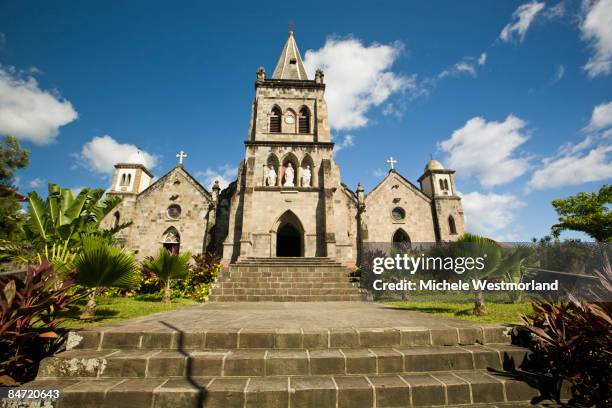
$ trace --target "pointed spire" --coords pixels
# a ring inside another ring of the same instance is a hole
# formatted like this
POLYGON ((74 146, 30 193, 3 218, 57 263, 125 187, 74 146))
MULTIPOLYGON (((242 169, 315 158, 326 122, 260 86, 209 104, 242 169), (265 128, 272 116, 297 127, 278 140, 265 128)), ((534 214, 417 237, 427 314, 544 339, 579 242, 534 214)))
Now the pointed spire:
POLYGON ((293 31, 289 31, 289 37, 284 47, 276 67, 271 79, 307 80, 308 79, 299 51, 293 35, 293 31))

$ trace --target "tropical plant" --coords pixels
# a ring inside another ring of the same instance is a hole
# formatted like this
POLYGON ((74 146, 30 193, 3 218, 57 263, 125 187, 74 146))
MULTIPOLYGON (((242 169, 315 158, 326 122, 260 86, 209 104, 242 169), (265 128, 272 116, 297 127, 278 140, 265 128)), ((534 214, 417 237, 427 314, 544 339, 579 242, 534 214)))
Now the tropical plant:
POLYGON ((16 191, 14 176, 14 172, 19 169, 26 167, 29 163, 29 152, 21 147, 17 139, 11 136, 5 136, 0 143, 0 238, 15 241, 21 241, 23 238, 23 226, 25 219, 21 211, 21 202, 25 197, 16 191))
POLYGON ((164 293, 162 299, 163 303, 169 303, 171 296, 171 289, 170 284, 171 280, 183 277, 188 273, 188 263, 191 257, 190 253, 186 252, 175 255, 173 255, 163 247, 161 247, 157 256, 151 259, 146 259, 143 263, 143 267, 149 271, 157 275, 160 281, 164 282, 164 293))
POLYGON ((104 237, 92 235, 82 236, 82 251, 75 257, 74 264, 77 272, 76 283, 82 286, 89 288, 87 304, 81 316, 82 319, 95 319, 95 296, 100 287, 115 287, 132 289, 138 287, 141 279, 139 270, 133 254, 127 252, 122 249, 108 244, 104 237))
POLYGON ((585 406, 612 407, 612 336, 612 309, 609 302, 599 304, 570 300, 557 303, 544 301, 532 304, 534 314, 522 317, 523 325, 517 328, 518 335, 525 334, 528 340, 526 344, 533 352, 527 362, 526 370, 542 373, 544 378, 550 378, 555 398, 560 402, 562 380, 568 381, 571 386, 572 402, 585 406))
POLYGON ((131 223, 123 223, 108 229, 101 229, 101 221, 120 203, 121 198, 117 196, 104 196, 104 190, 83 188, 75 199, 71 190, 54 184, 49 184, 47 200, 43 201, 36 192, 29 193, 28 220, 26 227, 26 232, 29 238, 43 255, 59 267, 70 270, 72 266, 71 262, 74 256, 82 247, 82 236, 87 235, 98 235, 104 237, 110 242, 113 235, 122 229, 128 227, 131 223))
POLYGON ((209 252, 205 254, 197 254, 192 256, 193 264, 188 267, 188 271, 184 280, 175 281, 171 288, 182 297, 190 298, 200 302, 204 301, 208 295, 211 285, 215 279, 221 268, 220 257, 213 253, 209 252))
MULTIPOLYGON (((536 252, 533 247, 529 245, 517 245, 509 248, 505 248, 502 253, 502 258, 497 269, 496 275, 501 275, 507 283, 521 283, 526 276, 531 274, 528 269, 524 268, 524 262, 536 252)), ((519 290, 510 290, 508 294, 512 303, 520 302, 523 295, 523 292, 519 290)))
POLYGON ((61 341, 60 336, 55 331, 61 321, 59 314, 75 308, 74 302, 81 298, 79 294, 69 294, 75 283, 73 274, 61 279, 47 259, 37 266, 30 266, 23 278, 16 276, 0 276, 0 346, 0 385, 15 385, 32 379, 36 374, 38 362, 45 356, 53 353, 61 341))

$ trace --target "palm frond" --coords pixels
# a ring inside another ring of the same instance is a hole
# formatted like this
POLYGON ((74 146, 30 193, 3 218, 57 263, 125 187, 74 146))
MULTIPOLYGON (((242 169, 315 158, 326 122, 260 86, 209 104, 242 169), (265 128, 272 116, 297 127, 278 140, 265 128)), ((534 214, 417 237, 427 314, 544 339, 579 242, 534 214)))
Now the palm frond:
POLYGON ((36 234, 44 241, 48 239, 46 227, 47 221, 47 215, 45 209, 45 204, 35 191, 28 193, 29 203, 29 209, 28 207, 29 217, 28 224, 31 230, 36 234))
POLYGON ((153 272, 163 281, 179 278, 187 274, 188 264, 191 257, 191 253, 185 252, 178 255, 171 255, 163 246, 160 250, 158 255, 154 258, 143 262, 143 266, 153 272))

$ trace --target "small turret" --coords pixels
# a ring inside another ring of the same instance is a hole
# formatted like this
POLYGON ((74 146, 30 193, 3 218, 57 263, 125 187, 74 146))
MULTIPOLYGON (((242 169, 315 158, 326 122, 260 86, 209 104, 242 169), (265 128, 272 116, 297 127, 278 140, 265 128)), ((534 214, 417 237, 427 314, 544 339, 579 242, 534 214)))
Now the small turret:
POLYGON ((147 188, 151 183, 153 176, 151 172, 146 166, 146 161, 143 153, 139 150, 128 157, 127 161, 123 163, 119 163, 115 165, 115 172, 110 192, 114 193, 133 194, 138 194, 147 188))

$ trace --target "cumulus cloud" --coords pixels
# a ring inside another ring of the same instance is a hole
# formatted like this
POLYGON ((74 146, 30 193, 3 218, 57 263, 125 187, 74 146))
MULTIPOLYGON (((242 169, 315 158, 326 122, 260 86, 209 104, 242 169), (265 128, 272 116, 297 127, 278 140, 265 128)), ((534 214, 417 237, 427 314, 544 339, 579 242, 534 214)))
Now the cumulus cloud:
POLYGON ((612 102, 607 102, 596 106, 593 110, 589 125, 584 130, 588 133, 580 143, 568 143, 560 147, 554 155, 543 159, 540 166, 533 174, 527 185, 527 190, 537 190, 582 184, 589 182, 612 179, 612 102))
POLYGON ((514 11, 511 22, 506 25, 502 30, 500 34, 500 39, 506 42, 516 41, 521 42, 523 41, 528 30, 535 18, 545 7, 545 3, 533 1, 533 2, 523 4, 514 11))
POLYGON ((326 90, 326 99, 328 107, 330 126, 336 130, 356 129, 365 126, 368 122, 367 114, 371 109, 384 103, 393 95, 415 87, 415 77, 396 73, 391 70, 393 63, 397 60, 403 49, 402 43, 364 45, 358 38, 328 38, 323 47, 317 50, 309 50, 305 53, 304 64, 310 78, 314 77, 316 69, 323 69, 325 76, 325 82, 329 85, 326 90))
POLYGON ((525 203, 515 196, 511 194, 501 194, 491 193, 485 194, 478 192, 471 192, 462 195, 462 202, 465 214, 466 223, 470 232, 481 234, 504 241, 517 239, 513 235, 504 230, 513 225, 517 218, 517 211, 525 206, 525 203))
POLYGON ((592 130, 598 130, 606 128, 612 126, 612 102, 607 102, 596 106, 593 110, 591 119, 588 128, 592 130))
POLYGON ((584 68, 587 72, 588 76, 592 78, 601 75, 606 75, 612 73, 612 0, 597 0, 595 1, 584 1, 583 4, 585 12, 584 18, 580 27, 583 38, 587 41, 594 52, 594 55, 590 57, 584 68))
POLYGON ((487 54, 486 52, 482 52, 478 59, 478 64, 481 65, 485 65, 487 60, 487 54))
POLYGON ((226 164, 216 169, 208 168, 203 171, 196 172, 195 176, 202 181, 205 187, 210 190, 213 186, 216 180, 218 181, 221 189, 225 188, 232 182, 236 179, 237 175, 237 168, 228 164, 226 164))
POLYGON ((347 134, 340 141, 336 142, 335 143, 333 151, 333 154, 337 154, 340 150, 345 149, 345 148, 354 146, 354 136, 347 134))
POLYGON ((157 163, 157 157, 145 151, 143 151, 133 144, 121 143, 117 142, 114 138, 108 135, 94 137, 84 145, 79 155, 76 155, 78 164, 96 173, 105 174, 112 174, 114 170, 114 165, 118 163, 123 163, 135 160, 135 157, 151 170, 157 163))
POLYGON ((481 117, 475 117, 467 121, 463 127, 454 131, 450 139, 444 140, 438 144, 438 148, 447 154, 446 162, 449 167, 458 171, 463 175, 473 175, 477 176, 482 186, 491 187, 509 182, 523 175, 529 168, 529 157, 518 155, 516 150, 529 139, 525 130, 526 122, 513 115, 509 115, 503 122, 489 121, 481 117))
POLYGON ((45 145, 53 142, 59 133, 59 128, 77 119, 78 115, 69 101, 60 97, 56 93, 40 89, 36 79, 31 76, 21 77, 19 72, 12 68, 7 69, 0 67, 0 133, 10 134, 22 140, 26 140, 39 145, 45 145))
POLYGON ((35 178, 29 182, 29 187, 32 188, 38 188, 42 186, 44 182, 44 180, 40 178, 35 178))

